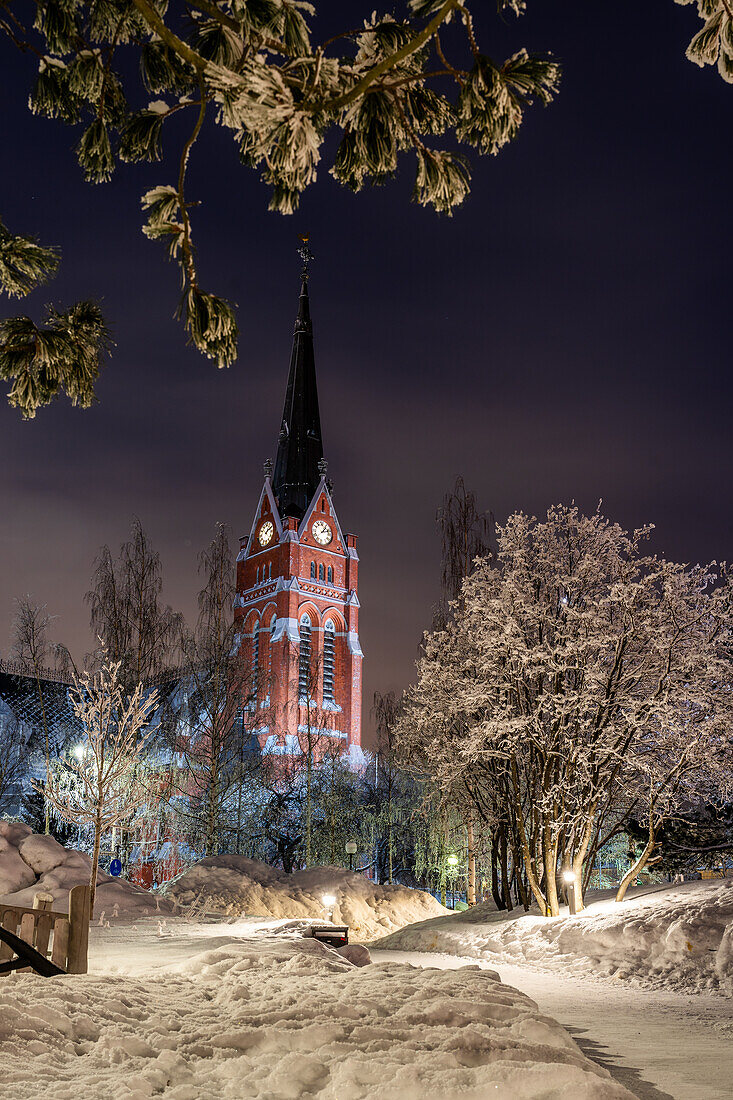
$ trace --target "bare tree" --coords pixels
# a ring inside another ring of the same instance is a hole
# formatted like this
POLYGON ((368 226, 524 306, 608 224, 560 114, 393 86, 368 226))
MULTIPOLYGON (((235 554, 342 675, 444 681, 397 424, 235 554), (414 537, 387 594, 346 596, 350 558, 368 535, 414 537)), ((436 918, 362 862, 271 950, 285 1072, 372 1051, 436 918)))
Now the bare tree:
POLYGON ((135 518, 132 525, 131 538, 121 546, 118 558, 114 559, 109 547, 105 545, 100 550, 94 564, 93 585, 84 598, 90 607, 91 625, 94 635, 103 638, 110 658, 120 663, 120 679, 129 692, 137 683, 146 683, 174 659, 183 624, 182 616, 162 603, 162 568, 159 554, 153 549, 139 519, 135 518))
MULTIPOLYGON (((41 716, 44 741, 45 761, 47 772, 50 765, 50 739, 46 703, 42 684, 43 674, 49 651, 48 629, 54 618, 46 613, 46 605, 35 605, 30 595, 15 600, 16 612, 13 625, 12 652, 18 660, 32 668, 35 679, 41 716)), ((45 832, 47 836, 50 831, 50 812, 47 804, 45 810, 45 832)))
POLYGON ((493 514, 478 511, 475 492, 467 490, 462 476, 458 476, 453 489, 445 495, 442 504, 436 513, 436 521, 441 537, 441 602, 436 612, 436 627, 443 626, 448 616, 448 604, 461 598, 463 579, 470 574, 477 558, 491 557, 494 523, 493 514))
MULTIPOLYGON (((322 672, 323 660, 321 651, 312 652, 310 635, 305 646, 301 635, 300 653, 294 654, 291 662, 293 679, 297 684, 298 707, 291 718, 296 724, 294 736, 300 751, 300 768, 304 775, 304 814, 305 866, 311 866, 313 859, 314 773, 322 756, 326 753, 331 743, 327 727, 333 718, 333 713, 325 708, 322 701, 322 672)), ((298 758, 292 761, 291 767, 298 769, 298 758)), ((295 692, 288 692, 288 696, 292 698, 295 692)))
POLYGON ((230 812, 232 799, 243 784, 247 742, 251 739, 247 729, 246 714, 257 702, 261 686, 239 649, 232 612, 234 593, 234 565, 227 526, 219 523, 212 543, 199 557, 199 571, 205 576, 205 584, 199 595, 199 614, 196 630, 182 632, 180 644, 184 659, 181 696, 171 717, 170 728, 174 748, 183 761, 183 771, 176 781, 178 794, 182 800, 180 812, 200 834, 206 855, 218 852, 225 817, 230 812))
POLYGON ((19 791, 27 770, 29 745, 25 737, 20 723, 14 715, 0 713, 0 814, 9 813, 13 804, 18 797, 19 791))
POLYGON ((395 759, 395 728, 399 712, 399 705, 393 692, 384 693, 374 692, 372 714, 375 721, 377 740, 376 749, 377 761, 375 783, 380 801, 377 817, 377 828, 383 827, 386 835, 388 883, 393 883, 394 861, 394 830, 396 822, 396 795, 399 782, 399 775, 395 759))
POLYGON ((101 839, 107 830, 130 819, 135 809, 147 800, 148 792, 134 781, 145 750, 146 739, 143 734, 158 701, 156 691, 146 693, 140 683, 129 696, 120 681, 120 664, 105 656, 101 670, 93 675, 83 674, 72 693, 72 707, 85 732, 86 742, 78 756, 73 756, 63 770, 47 768, 45 795, 62 819, 79 826, 92 825, 94 833, 90 886, 91 890, 90 913, 93 913, 101 839))

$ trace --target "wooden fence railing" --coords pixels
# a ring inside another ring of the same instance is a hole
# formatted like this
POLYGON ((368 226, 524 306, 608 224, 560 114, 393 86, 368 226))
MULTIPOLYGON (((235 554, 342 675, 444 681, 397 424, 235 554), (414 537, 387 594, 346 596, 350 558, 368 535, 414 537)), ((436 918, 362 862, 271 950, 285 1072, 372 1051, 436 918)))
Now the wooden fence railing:
POLYGON ((52 910, 52 895, 40 893, 35 895, 33 909, 0 902, 0 928, 9 933, 8 940, 18 941, 12 944, 3 939, 0 932, 0 974, 12 970, 36 970, 40 973, 84 974, 88 968, 88 944, 90 913, 90 885, 77 885, 69 891, 69 914, 52 910), (38 956, 45 960, 50 958, 53 968, 45 968, 39 963, 38 956), (32 948, 33 952, 24 952, 24 944, 32 948), (21 967, 20 959, 29 964, 21 967))

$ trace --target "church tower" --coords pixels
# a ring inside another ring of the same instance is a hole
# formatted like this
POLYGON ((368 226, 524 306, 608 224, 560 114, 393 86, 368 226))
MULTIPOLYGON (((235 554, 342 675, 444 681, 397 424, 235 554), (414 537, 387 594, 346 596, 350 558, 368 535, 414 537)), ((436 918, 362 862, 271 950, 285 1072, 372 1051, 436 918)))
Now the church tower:
POLYGON ((235 610, 238 646, 258 685, 257 699, 249 703, 252 726, 265 752, 292 755, 303 752, 306 739, 316 739, 318 756, 331 745, 339 745, 343 753, 361 744, 362 653, 358 633, 358 559, 356 535, 345 534, 337 517, 323 453, 308 287, 310 252, 307 244, 299 251, 304 262, 286 393, 274 466, 267 460, 263 485, 249 535, 242 538, 237 563, 235 610))

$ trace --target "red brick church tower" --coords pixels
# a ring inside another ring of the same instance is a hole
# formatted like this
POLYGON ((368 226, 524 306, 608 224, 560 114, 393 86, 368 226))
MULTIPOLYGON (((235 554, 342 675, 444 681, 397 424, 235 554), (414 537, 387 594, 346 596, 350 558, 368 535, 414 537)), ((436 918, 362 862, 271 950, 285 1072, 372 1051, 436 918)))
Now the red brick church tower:
POLYGON ((242 538, 237 563, 235 619, 240 649, 258 682, 257 701, 249 703, 254 729, 265 752, 296 755, 303 751, 304 737, 317 733, 321 749, 338 743, 344 753, 361 745, 362 655, 358 630, 358 559, 356 536, 344 533, 336 513, 323 452, 308 291, 308 265, 312 256, 307 245, 300 251, 304 262, 287 388, 275 462, 266 461, 264 482, 249 534, 242 538))

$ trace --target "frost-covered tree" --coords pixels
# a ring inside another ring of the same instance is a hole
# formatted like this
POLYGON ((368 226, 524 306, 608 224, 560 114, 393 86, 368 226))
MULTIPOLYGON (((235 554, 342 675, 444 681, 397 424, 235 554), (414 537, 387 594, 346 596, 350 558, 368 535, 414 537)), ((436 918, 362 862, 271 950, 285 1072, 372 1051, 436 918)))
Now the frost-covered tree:
POLYGON ((73 754, 63 769, 49 767, 46 774, 45 797, 62 819, 79 827, 90 826, 93 831, 91 878, 91 913, 93 911, 101 841, 103 834, 115 826, 129 822, 136 809, 148 799, 148 792, 137 780, 145 750, 145 731, 157 705, 157 692, 148 692, 139 684, 130 695, 125 691, 120 680, 120 664, 105 657, 101 669, 93 675, 84 674, 71 691, 72 707, 83 728, 85 738, 78 755, 73 754))
POLYGON ((408 693, 400 734, 403 751, 416 753, 443 790, 457 791, 459 783, 486 819, 502 807, 531 891, 544 913, 558 914, 558 870, 573 871, 580 885, 588 852, 607 822, 632 814, 648 821, 649 841, 633 872, 637 873, 653 853, 660 824, 682 802, 697 792, 725 791, 731 782, 730 739, 733 693, 731 578, 726 567, 685 567, 642 551, 649 527, 629 534, 597 513, 585 517, 576 507, 557 505, 540 521, 516 512, 498 532, 497 562, 482 562, 464 582, 459 615, 426 638, 415 685, 408 693))
MULTIPOLYGON (((236 358, 237 325, 232 305, 203 287, 192 227, 197 198, 186 190, 187 168, 202 131, 216 125, 230 134, 244 167, 258 171, 270 189, 270 209, 291 214, 305 189, 314 183, 324 155, 331 157, 330 175, 355 191, 391 179, 405 159, 412 160, 415 202, 449 214, 470 190, 470 167, 463 150, 492 155, 517 136, 526 108, 534 101, 550 103, 559 82, 558 62, 520 49, 503 61, 494 61, 475 24, 476 0, 403 0, 394 15, 374 12, 370 4, 351 5, 340 32, 313 34, 318 5, 301 0, 178 0, 163 6, 144 0, 41 0, 30 10, 16 0, 6 0, 0 12, 0 33, 37 65, 29 103, 32 112, 78 128, 77 158, 88 183, 107 183, 120 163, 162 162, 161 182, 143 194, 144 234, 161 243, 178 269, 182 287, 179 311, 191 344, 222 367, 236 358), (178 125, 168 138, 172 117, 188 120, 182 140, 178 125)), ((26 317, 10 318, 0 327, 0 377, 12 382, 11 401, 28 417, 63 388, 76 404, 90 404, 101 357, 111 344, 105 322, 95 303, 81 302, 64 313, 51 312, 44 327, 26 317)), ((59 263, 58 250, 0 225, 0 290, 22 297, 54 275, 59 263)), ((524 11, 524 0, 497 0, 499 18, 524 11)))

